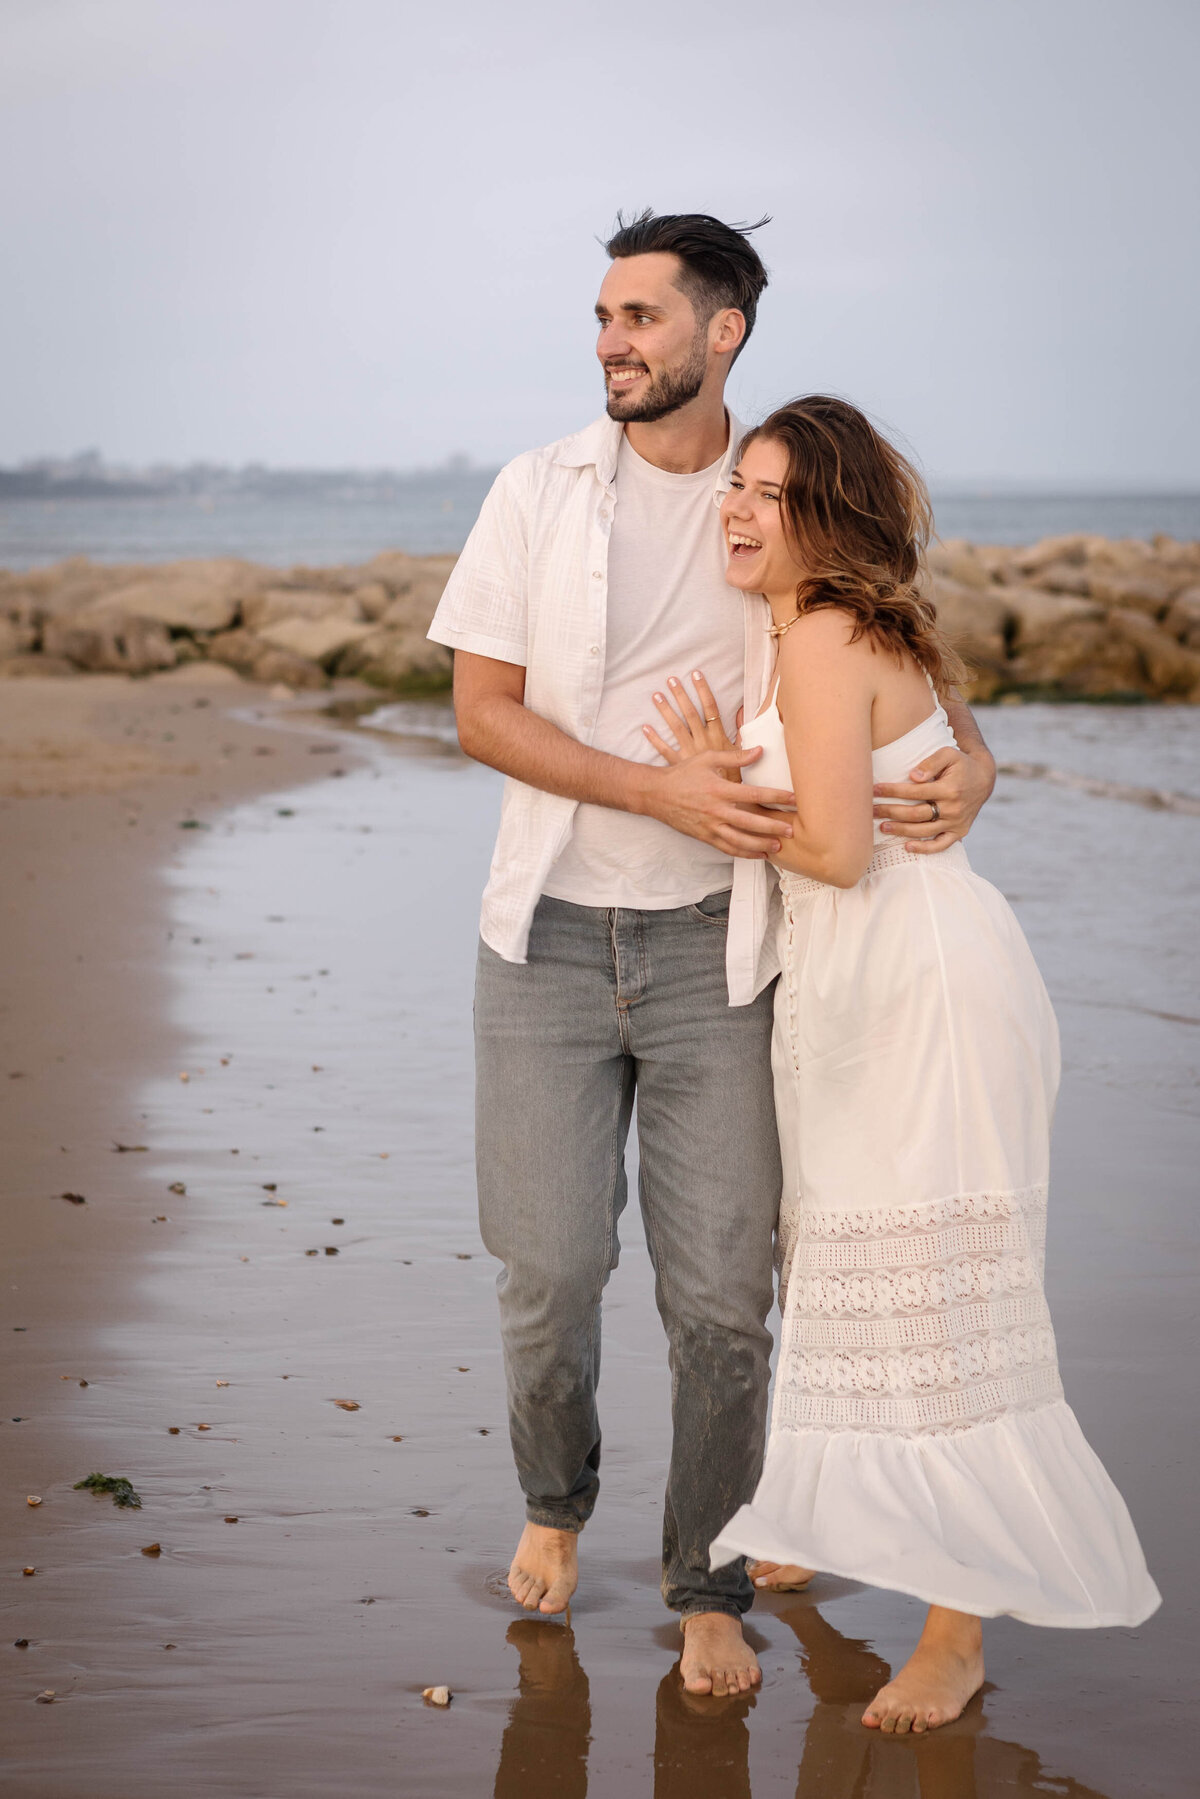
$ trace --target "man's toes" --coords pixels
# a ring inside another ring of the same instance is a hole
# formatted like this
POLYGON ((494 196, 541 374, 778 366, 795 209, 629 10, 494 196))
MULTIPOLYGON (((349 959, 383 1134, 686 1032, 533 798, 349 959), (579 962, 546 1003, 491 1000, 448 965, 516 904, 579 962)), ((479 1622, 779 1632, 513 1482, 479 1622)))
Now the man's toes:
POLYGON ((714 1686, 713 1677, 706 1671, 698 1670, 685 1678, 684 1684, 687 1691, 691 1693, 701 1695, 714 1693, 714 1686))

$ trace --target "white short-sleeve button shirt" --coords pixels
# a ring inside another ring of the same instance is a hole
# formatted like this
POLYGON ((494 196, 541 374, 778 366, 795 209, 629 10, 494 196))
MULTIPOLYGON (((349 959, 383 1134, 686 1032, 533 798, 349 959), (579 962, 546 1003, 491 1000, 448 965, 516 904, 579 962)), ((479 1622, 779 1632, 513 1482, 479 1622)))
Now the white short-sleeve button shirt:
MULTIPOLYGON (((578 741, 592 745, 604 691, 608 600, 608 553, 623 425, 604 416, 577 434, 517 458, 499 472, 440 601, 428 636, 450 647, 525 667, 525 705, 578 741)), ((482 907, 481 935, 507 961, 525 962, 532 913, 570 837, 578 803, 510 779, 505 782, 500 827, 482 907)), ((730 1004, 747 1004, 777 972, 773 925, 778 881, 766 863, 734 861, 727 958, 730 1004)), ((756 711, 765 696, 769 666, 768 609, 760 596, 743 596, 744 700, 748 713, 756 711)), ((744 428, 730 415, 730 442, 713 484, 712 530, 720 533, 717 510, 744 428)))

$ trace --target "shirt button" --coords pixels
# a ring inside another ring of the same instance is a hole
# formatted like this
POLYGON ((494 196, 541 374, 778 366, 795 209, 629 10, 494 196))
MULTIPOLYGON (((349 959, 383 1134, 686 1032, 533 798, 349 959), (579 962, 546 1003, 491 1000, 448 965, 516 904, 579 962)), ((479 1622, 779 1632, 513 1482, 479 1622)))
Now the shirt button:
POLYGON ((589 647, 589 654, 592 656, 598 656, 600 652, 599 645, 594 644, 589 647))
POLYGON ((592 571, 592 578, 596 580, 602 579, 602 571, 597 569, 592 571))

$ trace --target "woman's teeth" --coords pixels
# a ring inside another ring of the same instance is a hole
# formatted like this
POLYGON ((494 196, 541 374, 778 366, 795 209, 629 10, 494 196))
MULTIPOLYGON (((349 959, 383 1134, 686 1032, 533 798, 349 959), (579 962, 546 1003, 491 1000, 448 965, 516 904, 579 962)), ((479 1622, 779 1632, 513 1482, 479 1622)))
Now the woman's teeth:
POLYGON ((730 532, 728 537, 731 553, 735 555, 740 551, 755 553, 763 547, 760 541, 737 533, 730 532))

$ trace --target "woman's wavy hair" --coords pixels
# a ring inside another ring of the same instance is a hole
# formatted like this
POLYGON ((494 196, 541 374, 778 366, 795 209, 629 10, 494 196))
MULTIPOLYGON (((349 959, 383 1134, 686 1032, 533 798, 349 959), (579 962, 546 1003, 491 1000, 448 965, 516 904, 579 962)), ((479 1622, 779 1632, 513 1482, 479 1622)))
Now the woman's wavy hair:
POLYGON ((852 642, 866 636, 898 657, 911 656, 943 693, 966 676, 963 664, 937 628, 935 607, 922 589, 924 552, 932 531, 932 512, 926 485, 911 464, 878 432, 864 414, 844 400, 825 395, 808 395, 784 404, 742 439, 739 455, 757 438, 780 443, 789 461, 780 500, 784 522, 797 561, 806 571, 796 590, 798 613, 832 605, 850 614, 854 622, 852 642))

